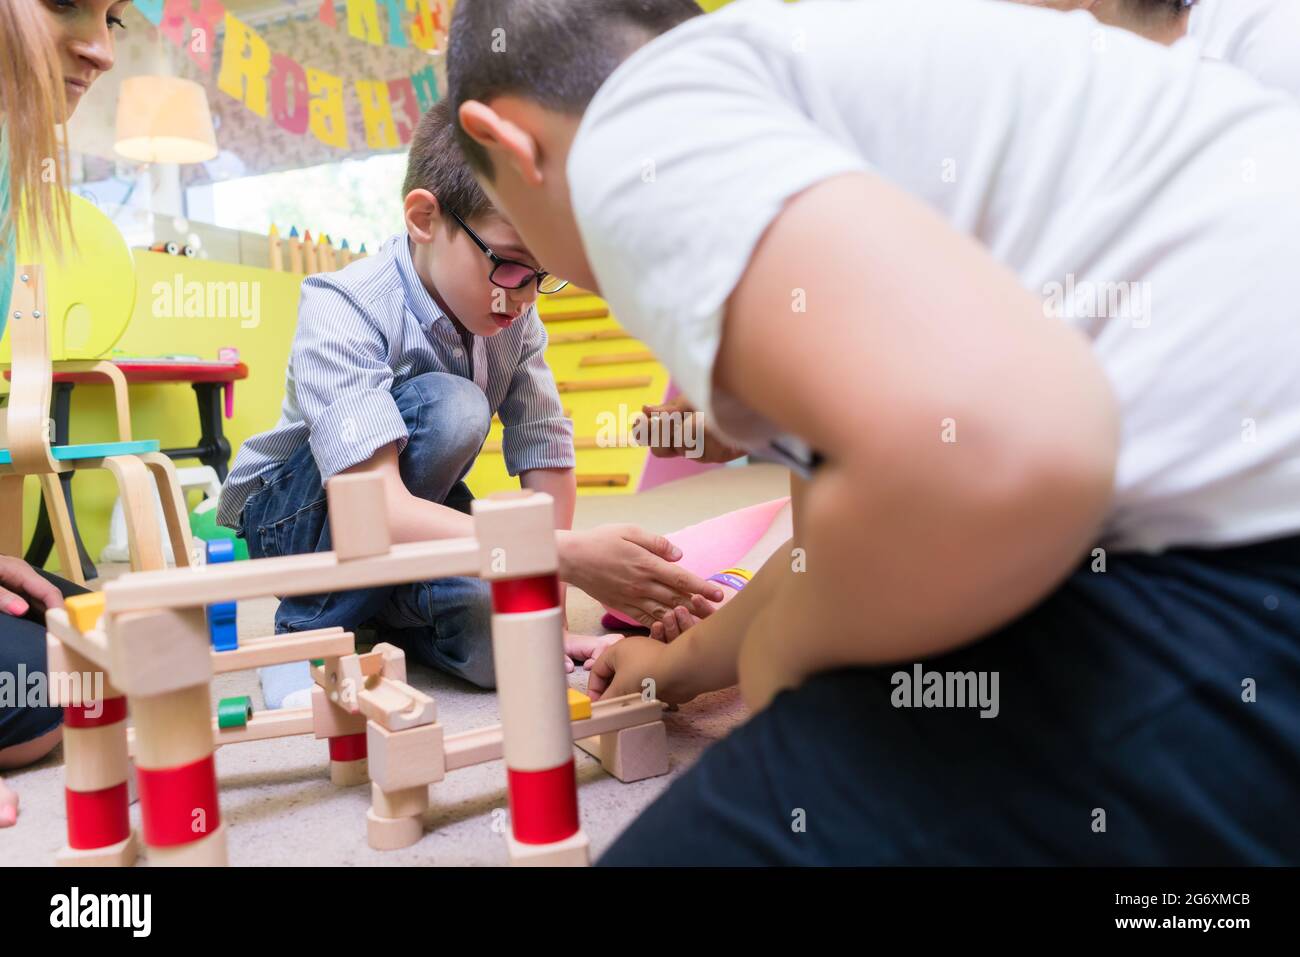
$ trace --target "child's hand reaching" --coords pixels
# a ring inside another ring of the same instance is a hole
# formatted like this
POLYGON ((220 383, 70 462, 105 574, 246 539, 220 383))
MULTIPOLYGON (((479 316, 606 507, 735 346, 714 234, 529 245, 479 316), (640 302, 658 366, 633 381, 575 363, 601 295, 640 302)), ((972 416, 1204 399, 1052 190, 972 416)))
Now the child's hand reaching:
POLYGON ((677 639, 680 635, 703 619, 713 614, 721 607, 735 597, 739 592, 727 585, 719 584, 724 596, 721 601, 712 602, 700 595, 693 595, 689 606, 679 605, 665 612, 660 619, 652 624, 650 630, 650 637, 656 641, 671 642, 677 639))
POLYGON ((595 662, 605 650, 625 637, 620 634, 584 635, 571 632, 566 629, 564 636, 566 674, 575 671, 575 663, 582 663, 586 670, 591 670, 595 662))
POLYGON ((609 649, 597 659, 591 669, 588 684, 588 692, 593 700, 649 691, 659 700, 668 704, 680 704, 691 700, 700 692, 688 684, 690 671, 681 664, 676 649, 683 646, 665 645, 641 636, 630 636, 609 649), (650 679, 652 685, 643 687, 643 681, 650 679))

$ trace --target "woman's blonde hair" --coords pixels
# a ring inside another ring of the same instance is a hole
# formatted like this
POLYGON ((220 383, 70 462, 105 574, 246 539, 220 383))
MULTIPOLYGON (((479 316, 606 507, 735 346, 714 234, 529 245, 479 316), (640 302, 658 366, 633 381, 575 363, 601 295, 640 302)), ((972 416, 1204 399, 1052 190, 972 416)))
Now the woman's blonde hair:
POLYGON ((0 218, 0 242, 9 242, 10 230, 16 227, 31 239, 52 238, 59 233, 58 227, 69 223, 69 201, 63 186, 66 158, 55 129, 67 115, 62 68, 38 0, 0 0, 0 148, 8 152, 9 207, 0 218))

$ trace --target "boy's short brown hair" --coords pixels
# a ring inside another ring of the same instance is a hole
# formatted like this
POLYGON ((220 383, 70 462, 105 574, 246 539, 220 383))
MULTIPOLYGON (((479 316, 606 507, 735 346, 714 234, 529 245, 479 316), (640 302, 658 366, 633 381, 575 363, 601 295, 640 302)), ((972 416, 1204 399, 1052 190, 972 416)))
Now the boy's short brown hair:
MULTIPOLYGON (((415 189, 425 189, 434 195, 443 209, 453 212, 467 222, 484 214, 495 212, 495 208, 476 181, 457 143, 448 100, 442 100, 427 111, 418 123, 409 148, 407 171, 402 190, 403 198, 415 189)), ((448 216, 445 224, 453 229, 455 224, 448 216)))

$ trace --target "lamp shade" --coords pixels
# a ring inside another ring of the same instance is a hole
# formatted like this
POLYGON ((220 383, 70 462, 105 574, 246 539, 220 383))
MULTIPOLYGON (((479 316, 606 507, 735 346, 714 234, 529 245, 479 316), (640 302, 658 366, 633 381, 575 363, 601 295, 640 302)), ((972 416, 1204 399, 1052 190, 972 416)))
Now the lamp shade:
POLYGON ((205 90, 198 83, 178 77, 164 76, 135 76, 124 79, 120 90, 116 123, 116 151, 125 158, 144 162, 195 163, 211 160, 219 154, 205 90))

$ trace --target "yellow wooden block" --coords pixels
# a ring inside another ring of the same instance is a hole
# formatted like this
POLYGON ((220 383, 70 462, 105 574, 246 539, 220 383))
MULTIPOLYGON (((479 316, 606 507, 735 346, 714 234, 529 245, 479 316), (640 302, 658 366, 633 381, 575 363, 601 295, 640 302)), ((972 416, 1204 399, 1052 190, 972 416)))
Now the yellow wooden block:
POLYGON ((576 689, 568 688, 568 700, 571 720, 574 721, 592 718, 592 701, 587 695, 576 689))
POLYGON ((83 634, 94 629, 98 624, 105 608, 105 595, 101 592, 93 592, 85 594, 72 596, 65 599, 64 603, 70 622, 77 630, 83 634))

